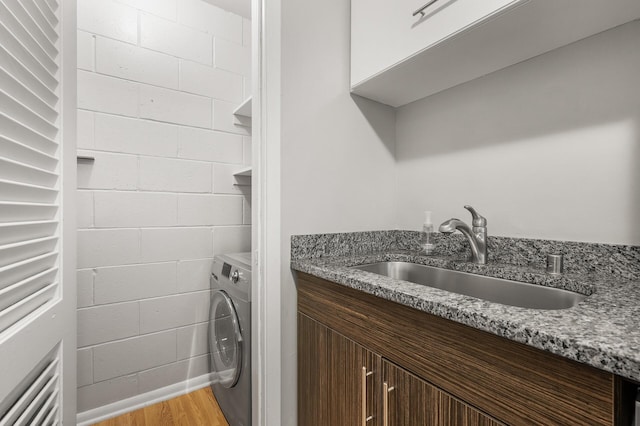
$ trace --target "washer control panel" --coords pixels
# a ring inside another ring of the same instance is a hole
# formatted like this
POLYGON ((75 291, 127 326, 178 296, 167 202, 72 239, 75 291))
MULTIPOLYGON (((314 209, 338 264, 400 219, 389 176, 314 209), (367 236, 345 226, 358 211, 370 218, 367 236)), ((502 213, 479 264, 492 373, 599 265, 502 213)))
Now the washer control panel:
POLYGON ((251 270, 247 268, 247 263, 242 261, 245 259, 238 254, 232 255, 218 255, 214 258, 210 278, 211 289, 222 289, 238 297, 242 300, 250 301, 251 283, 251 270))
POLYGON ((232 271, 232 265, 229 264, 225 262, 223 264, 222 270, 221 272, 224 277, 230 280, 233 284, 237 284, 240 279, 242 274, 241 273, 237 268, 232 271))
POLYGON ((231 270, 231 265, 225 262, 223 264, 222 271, 222 275, 228 279, 229 279, 231 270))

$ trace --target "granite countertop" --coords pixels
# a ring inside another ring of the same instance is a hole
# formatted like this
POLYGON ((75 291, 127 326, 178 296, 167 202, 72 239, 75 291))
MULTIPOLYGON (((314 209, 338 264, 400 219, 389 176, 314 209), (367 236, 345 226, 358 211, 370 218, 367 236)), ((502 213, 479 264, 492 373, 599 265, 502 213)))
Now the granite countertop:
POLYGON ((493 262, 487 265, 478 265, 449 256, 424 256, 413 250, 396 250, 390 246, 388 250, 372 253, 354 253, 338 256, 307 258, 292 256, 291 268, 306 273, 401 304, 553 353, 640 382, 640 280, 599 271, 591 272, 580 271, 556 276, 548 274, 538 266, 516 265, 493 262), (590 295, 573 308, 558 310, 535 310, 504 305, 354 269, 348 267, 380 261, 404 261, 571 290, 590 295))

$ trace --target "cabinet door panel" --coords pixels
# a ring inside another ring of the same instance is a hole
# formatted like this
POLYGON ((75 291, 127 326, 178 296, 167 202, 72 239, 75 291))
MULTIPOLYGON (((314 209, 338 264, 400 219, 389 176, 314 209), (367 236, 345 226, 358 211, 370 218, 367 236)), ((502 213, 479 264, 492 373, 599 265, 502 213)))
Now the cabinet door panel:
POLYGON ((470 406, 458 400, 445 392, 440 392, 438 408, 439 414, 438 426, 499 426, 504 424, 494 419, 470 406))
POLYGON ((388 403, 387 412, 381 414, 388 417, 388 426, 410 426, 415 425, 436 426, 438 422, 437 410, 439 401, 437 388, 383 359, 383 375, 388 387, 386 396, 388 403))
POLYGON ((431 426, 500 426, 502 423, 451 396, 445 392, 383 358, 383 375, 387 390, 387 401, 382 404, 388 408, 383 410, 382 417, 387 416, 389 426, 414 426, 418 425, 431 426))
POLYGON ((328 424, 327 411, 327 404, 328 390, 326 374, 328 360, 326 350, 329 330, 325 327, 303 315, 298 314, 298 421, 299 425, 319 426, 328 424))
POLYGON ((378 385, 378 368, 374 354, 332 330, 328 330, 327 361, 327 382, 329 389, 328 401, 329 425, 362 425, 364 419, 367 426, 373 426, 377 417, 375 412, 376 406, 375 402, 377 394, 375 390, 378 385))
POLYGON ((351 5, 352 9, 351 50, 352 57, 351 70, 351 82, 353 86, 390 67, 480 21, 511 4, 516 4, 521 0, 438 0, 425 10, 425 17, 412 16, 413 12, 428 2, 428 0, 352 0, 351 5))
POLYGON ((305 426, 354 425, 378 426, 379 417, 377 400, 380 398, 379 387, 380 358, 361 346, 308 317, 298 313, 298 423, 305 426))

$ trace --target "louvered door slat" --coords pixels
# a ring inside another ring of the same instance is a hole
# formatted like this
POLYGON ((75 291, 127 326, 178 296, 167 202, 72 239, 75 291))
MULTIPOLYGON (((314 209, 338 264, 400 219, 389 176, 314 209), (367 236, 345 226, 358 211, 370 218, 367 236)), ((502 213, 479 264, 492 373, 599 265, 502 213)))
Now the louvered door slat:
POLYGON ((52 156, 56 152, 58 145, 55 141, 39 133, 4 114, 0 113, 0 136, 10 140, 18 140, 24 145, 43 152, 52 156))
POLYGON ((17 100, 0 89, 0 103, 5 105, 5 107, 13 109, 15 120, 23 124, 48 137, 55 137, 58 128, 48 120, 44 118, 31 109, 23 105, 17 100))
POLYGON ((16 182, 20 182, 32 185, 37 185, 51 188, 55 186, 59 176, 55 173, 32 166, 31 165, 0 158, 0 179, 10 180, 16 182))
POLYGON ((54 297, 57 289, 57 283, 53 283, 17 303, 2 311, 0 311, 0 332, 2 332, 30 314, 46 303, 54 297))
POLYGON ((27 259, 2 268, 0 268, 0 288, 3 288, 15 283, 28 277, 46 270, 56 265, 57 253, 53 253, 48 253, 27 259))
POLYGON ((32 202, 41 201, 54 202, 57 196, 58 192, 54 189, 41 186, 20 183, 4 180, 0 180, 0 194, 3 194, 3 198, 9 201, 32 202))
POLYGON ((54 390, 47 398, 40 408, 36 414, 29 422, 24 424, 35 425, 46 425, 49 424, 44 421, 49 415, 54 407, 57 406, 56 402, 58 398, 58 391, 54 390))
POLYGON ((55 77, 55 73, 50 72, 47 68, 34 57, 24 45, 22 41, 16 38, 1 20, 0 22, 0 43, 9 53, 26 67, 44 84, 51 89, 54 89, 58 83, 55 77))
POLYGON ((22 297, 27 297, 26 291, 33 293, 49 285, 54 281, 58 268, 54 265, 43 265, 44 268, 50 267, 39 273, 33 275, 33 271, 26 275, 26 278, 21 280, 15 280, 21 276, 15 274, 6 280, 0 280, 0 295, 3 295, 0 299, 0 310, 4 309, 18 302, 17 295, 22 294, 22 297))
POLYGON ((0 290, 0 312, 19 302, 34 293, 53 283, 57 273, 57 268, 52 268, 39 274, 31 276, 27 279, 0 290))
POLYGON ((0 152, 4 153, 6 158, 10 158, 17 162, 26 163, 45 170, 54 171, 59 161, 54 157, 15 141, 0 136, 0 152))
POLYGON ((42 99, 36 95, 19 80, 12 75, 0 65, 0 89, 16 100, 21 104, 31 109, 44 118, 52 121, 57 118, 57 111, 49 105, 42 99))
POLYGON ((57 65, 54 59, 40 44, 26 28, 29 24, 33 24, 35 27, 35 23, 27 21, 20 22, 13 12, 7 6, 4 1, 0 0, 0 20, 6 27, 10 31, 18 38, 21 40, 22 44, 37 61, 50 72, 55 74, 57 69, 57 65))
POLYGON ((55 204, 41 203, 4 202, 0 202, 0 222, 14 222, 23 220, 40 221, 53 219, 56 215, 57 211, 57 207, 55 204))
POLYGON ((31 240, 48 237, 55 233, 57 226, 57 221, 52 220, 50 221, 19 222, 9 223, 0 223, 0 246, 23 241, 31 240))
POLYGON ((53 251, 57 242, 57 237, 53 236, 54 237, 48 237, 0 246, 0 267, 2 267, 34 257, 53 251))
POLYGON ((47 398, 33 419, 29 421, 28 425, 45 425, 49 424, 45 421, 49 416, 54 407, 57 407, 56 401, 58 400, 58 391, 54 390, 47 398))
MULTIPOLYGON (((12 12, 25 27, 30 34, 47 53, 52 58, 56 58, 58 51, 55 45, 56 38, 52 38, 44 32, 44 31, 38 23, 28 12, 22 4, 17 0, 1 0, 12 12)), ((55 37, 55 33, 50 36, 55 37)))
POLYGON ((58 100, 57 95, 54 90, 50 88, 40 80, 37 77, 33 72, 26 67, 6 49, 5 49, 0 42, 0 63, 12 77, 21 82, 24 86, 29 88, 33 93, 45 101, 51 107, 55 106, 58 100))
POLYGON ((47 4, 51 11, 56 12, 59 6, 57 1, 55 0, 45 0, 43 1, 47 4))
POLYGON ((54 27, 48 21, 43 15, 40 9, 33 0, 20 0, 21 3, 29 13, 31 18, 35 21, 42 30, 52 41, 57 40, 58 35, 54 27))
POLYGON ((24 389, 18 389, 21 391, 19 396, 6 413, 0 412, 0 426, 15 425, 17 421, 29 406, 37 397, 51 380, 58 377, 59 364, 56 358, 44 364, 44 367, 37 367, 27 378, 36 377, 21 384, 24 389))
POLYGON ((58 380, 57 375, 50 379, 42 390, 36 396, 22 414, 16 421, 16 426, 37 425, 36 419, 39 412, 53 393, 58 393, 54 390, 58 380))
MULTIPOLYGON (((42 15, 47 21, 50 26, 54 28, 58 25, 58 19, 55 13, 55 9, 51 7, 47 1, 39 0, 31 0, 36 6, 42 15)), ((34 12, 34 16, 36 15, 34 12)))
POLYGON ((55 417, 57 417, 59 409, 59 405, 55 404, 47 416, 42 423, 42 424, 47 426, 57 424, 59 423, 55 420, 55 417))

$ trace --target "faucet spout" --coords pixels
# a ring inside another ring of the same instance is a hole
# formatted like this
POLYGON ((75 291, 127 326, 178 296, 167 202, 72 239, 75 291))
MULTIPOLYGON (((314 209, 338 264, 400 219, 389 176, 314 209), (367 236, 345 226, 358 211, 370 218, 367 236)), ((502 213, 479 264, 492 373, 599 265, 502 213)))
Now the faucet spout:
POLYGON ((464 233, 470 233, 471 231, 468 225, 459 219, 453 218, 442 223, 439 228, 439 231, 446 234, 450 234, 458 230, 464 233))
POLYGON ((487 246, 486 242, 487 238, 486 227, 486 219, 478 214, 469 206, 465 206, 468 210, 472 211, 474 217, 473 224, 473 228, 471 228, 464 222, 456 218, 449 219, 441 224, 439 228, 439 231, 446 234, 451 234, 458 230, 464 235, 469 242, 472 254, 471 259, 474 263, 482 264, 486 264, 487 258, 487 246))

